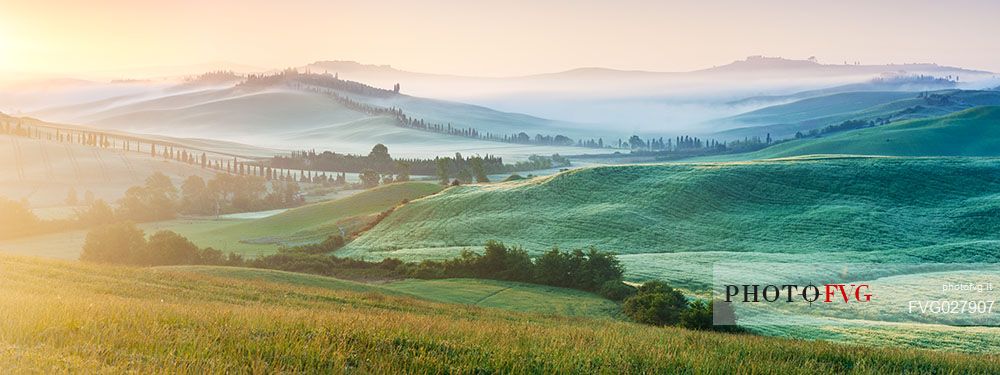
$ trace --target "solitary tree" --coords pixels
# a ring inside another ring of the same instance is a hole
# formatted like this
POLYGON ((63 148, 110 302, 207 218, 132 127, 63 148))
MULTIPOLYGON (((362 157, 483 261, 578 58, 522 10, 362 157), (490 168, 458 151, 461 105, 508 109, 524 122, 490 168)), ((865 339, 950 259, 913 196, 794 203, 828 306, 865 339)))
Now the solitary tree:
POLYGON ((170 265, 193 264, 199 263, 199 248, 186 238, 181 236, 174 232, 165 230, 157 232, 149 237, 146 247, 144 263, 154 265, 170 265))
POLYGON ((374 146, 369 155, 369 157, 378 161, 388 160, 391 159, 386 146, 380 143, 374 146))

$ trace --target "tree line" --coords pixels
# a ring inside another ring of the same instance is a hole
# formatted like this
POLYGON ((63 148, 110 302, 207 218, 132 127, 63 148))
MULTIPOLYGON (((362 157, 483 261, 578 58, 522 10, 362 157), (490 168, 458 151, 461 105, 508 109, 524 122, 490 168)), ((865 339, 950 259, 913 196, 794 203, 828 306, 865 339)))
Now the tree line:
POLYGON ((392 258, 376 262, 335 257, 332 253, 346 244, 344 237, 334 235, 319 243, 280 248, 277 253, 246 261, 237 255, 221 256, 221 252, 212 248, 200 249, 184 237, 170 231, 158 231, 146 239, 145 233, 129 221, 119 221, 92 229, 87 235, 80 260, 86 261, 145 266, 192 264, 215 265, 233 265, 335 276, 340 268, 381 268, 386 270, 384 276, 429 279, 456 278, 477 278, 524 282, 590 291, 613 297, 621 295, 619 289, 631 288, 622 282, 624 268, 613 254, 592 249, 567 252, 554 248, 534 260, 521 248, 507 246, 497 241, 487 241, 482 254, 466 250, 457 258, 441 261, 426 260, 418 263, 408 263, 392 258))
POLYGON ((118 264, 138 266, 179 265, 243 265, 246 261, 238 254, 233 253, 225 254, 221 251, 211 248, 200 248, 186 238, 171 231, 159 231, 146 238, 145 233, 130 222, 119 222, 98 227, 88 232, 80 256, 80 260, 89 262, 118 264))
POLYGON ((798 139, 809 137, 817 137, 821 135, 844 131, 860 129, 878 126, 888 124, 890 120, 879 118, 875 120, 847 120, 835 125, 831 125, 821 128, 812 129, 804 133, 801 131, 796 132, 795 138, 798 139))
MULTIPOLYGON (((190 176, 184 180, 179 190, 168 177, 158 172, 150 176, 144 185, 133 186, 127 190, 123 198, 119 200, 111 218, 104 217, 108 220, 128 220, 138 222, 156 221, 171 219, 180 214, 196 214, 201 215, 256 211, 293 207, 305 203, 299 185, 293 181, 272 181, 269 185, 263 177, 219 174, 207 181, 198 176, 190 176)), ((99 201, 82 214, 88 217, 97 216, 93 212, 108 212, 99 206, 104 203, 99 201)))
POLYGON ((633 135, 625 141, 618 139, 618 147, 632 150, 632 154, 647 154, 651 153, 664 154, 674 153, 678 154, 689 153, 721 153, 746 152, 765 147, 774 143, 769 133, 764 139, 757 137, 746 137, 741 140, 733 140, 725 142, 714 139, 704 139, 687 135, 664 139, 664 137, 644 139, 637 135, 633 135))
POLYGON ((219 265, 262 268, 346 278, 416 278, 421 279, 476 278, 523 282, 589 291, 621 303, 623 314, 636 322, 654 325, 675 325, 691 329, 737 331, 736 326, 713 326, 714 309, 720 309, 721 319, 736 321, 736 316, 730 305, 717 302, 690 301, 680 292, 661 282, 652 281, 635 288, 623 282, 624 268, 614 254, 593 249, 564 252, 555 248, 534 259, 519 247, 507 246, 498 241, 487 241, 482 254, 466 250, 456 258, 440 261, 427 260, 417 263, 388 258, 376 262, 333 256, 332 252, 344 246, 346 240, 337 234, 320 243, 282 248, 275 254, 249 259, 233 253, 225 254, 213 248, 200 248, 182 236, 170 231, 158 231, 147 238, 142 230, 129 223, 116 223, 96 228, 88 233, 80 259, 84 261, 142 266, 183 265, 219 265))
POLYGON ((671 138, 643 138, 637 135, 633 135, 625 140, 620 139, 611 147, 630 150, 627 154, 623 153, 587 155, 574 156, 578 158, 615 158, 640 156, 647 157, 652 157, 656 160, 669 160, 701 156, 741 153, 756 151, 770 146, 782 141, 774 141, 769 134, 764 138, 755 136, 723 142, 715 139, 705 139, 694 136, 678 136, 671 138))
POLYGON ((409 180, 411 175, 437 176, 441 181, 450 181, 455 178, 464 183, 489 181, 487 175, 565 167, 570 165, 570 160, 557 154, 550 156, 531 155, 526 161, 520 161, 513 164, 504 164, 503 159, 494 155, 478 156, 464 156, 457 152, 454 157, 437 157, 433 159, 399 158, 392 158, 386 146, 377 143, 368 155, 341 154, 329 151, 318 153, 314 150, 294 152, 289 155, 276 155, 267 162, 270 167, 290 169, 306 169, 322 171, 362 173, 361 179, 366 182, 378 184, 374 175, 381 175, 384 181, 388 175, 389 182, 409 180))
POLYGON ((177 144, 155 141, 124 135, 88 130, 65 129, 50 125, 38 124, 37 120, 16 118, 0 114, 0 134, 74 144, 104 149, 147 154, 153 158, 161 158, 233 175, 262 177, 268 181, 291 181, 321 183, 346 184, 346 176, 337 176, 301 168, 297 170, 268 167, 255 160, 241 159, 235 156, 229 157, 209 156, 206 152, 186 148, 177 144))

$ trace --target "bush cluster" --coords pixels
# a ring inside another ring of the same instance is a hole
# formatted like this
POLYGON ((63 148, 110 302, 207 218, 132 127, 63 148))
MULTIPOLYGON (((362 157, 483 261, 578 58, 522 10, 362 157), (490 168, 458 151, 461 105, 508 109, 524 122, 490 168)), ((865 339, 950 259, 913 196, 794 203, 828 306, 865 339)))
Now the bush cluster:
POLYGON ((84 261, 146 266, 194 264, 241 266, 332 276, 356 275, 358 270, 368 270, 365 276, 388 277, 408 277, 424 279, 457 278, 477 278, 515 281, 577 289, 599 293, 609 299, 622 300, 635 293, 635 289, 622 282, 623 268, 615 255, 595 250, 564 252, 554 248, 533 261, 522 248, 509 247, 498 241, 487 241, 483 255, 466 250, 457 258, 441 261, 426 260, 419 263, 405 263, 397 259, 389 258, 376 262, 334 256, 329 254, 344 246, 346 240, 338 235, 329 237, 321 243, 282 248, 275 254, 247 260, 236 254, 225 255, 220 251, 210 248, 201 249, 182 236, 170 231, 160 231, 146 238, 144 232, 131 223, 118 223, 95 228, 88 233, 81 257, 84 261))
POLYGON ((681 292, 660 281, 649 281, 639 287, 635 295, 625 299, 623 305, 623 313, 634 321, 641 323, 661 326, 674 325, 690 329, 705 330, 717 330, 732 331, 736 329, 734 325, 713 325, 714 308, 718 305, 720 318, 735 324, 735 315, 730 304, 723 302, 717 304, 713 301, 706 303, 700 300, 696 300, 689 302, 681 292))
POLYGON ((398 277, 397 268, 403 263, 399 260, 390 258, 377 262, 371 262, 349 258, 341 258, 328 254, 344 246, 345 242, 343 237, 336 235, 329 237, 321 243, 289 247, 283 247, 275 254, 264 256, 246 262, 242 265, 249 267, 315 274, 327 276, 343 277, 384 278, 398 277))
POLYGON ((509 247, 498 241, 487 241, 483 255, 466 250, 459 257, 443 261, 426 260, 416 264, 404 264, 400 272, 406 276, 426 279, 449 278, 478 278, 515 281, 570 288, 600 293, 609 298, 629 295, 632 288, 622 283, 624 269, 614 255, 591 248, 587 251, 579 250, 564 252, 554 248, 533 260, 524 249, 517 247, 509 247))
POLYGON ((145 266, 176 265, 238 265, 244 262, 240 255, 231 253, 227 255, 217 249, 197 247, 186 238, 172 231, 159 231, 146 238, 145 233, 129 221, 101 226, 92 230, 87 234, 80 259, 85 261, 145 266))

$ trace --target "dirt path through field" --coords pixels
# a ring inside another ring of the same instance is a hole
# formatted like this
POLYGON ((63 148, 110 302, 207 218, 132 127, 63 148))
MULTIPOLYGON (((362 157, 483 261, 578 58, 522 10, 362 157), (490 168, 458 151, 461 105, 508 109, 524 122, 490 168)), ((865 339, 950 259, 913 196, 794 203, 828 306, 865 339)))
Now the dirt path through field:
POLYGON ((481 298, 474 303, 474 305, 478 305, 486 300, 499 294, 507 290, 512 289, 509 287, 504 287, 481 298))

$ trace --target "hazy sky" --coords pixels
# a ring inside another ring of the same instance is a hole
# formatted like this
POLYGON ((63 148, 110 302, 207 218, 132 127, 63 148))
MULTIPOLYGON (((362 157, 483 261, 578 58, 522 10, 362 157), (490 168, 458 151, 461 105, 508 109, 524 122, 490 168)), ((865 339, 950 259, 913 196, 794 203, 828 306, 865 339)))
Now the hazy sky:
POLYGON ((158 2, 139 0, 0 0, 0 70, 8 75, 32 72, 71 74, 152 67, 193 65, 221 61, 268 68, 294 66, 317 60, 353 60, 424 72, 495 76, 549 72, 587 66, 666 71, 684 71, 719 65, 755 54, 795 58, 818 57, 821 62, 841 63, 845 60, 878 63, 927 62, 1000 71, 1000 1, 838 1, 833 4, 805 1, 519 1, 382 0, 350 1, 179 0, 158 2))

